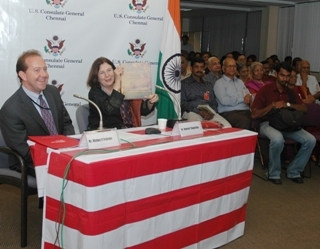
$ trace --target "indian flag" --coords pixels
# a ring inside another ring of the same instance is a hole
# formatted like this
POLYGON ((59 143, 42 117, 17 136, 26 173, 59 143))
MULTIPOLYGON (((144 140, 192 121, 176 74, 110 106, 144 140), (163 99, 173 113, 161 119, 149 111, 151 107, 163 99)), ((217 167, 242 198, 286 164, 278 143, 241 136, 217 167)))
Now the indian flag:
POLYGON ((158 118, 164 118, 171 119, 179 117, 180 113, 180 99, 181 83, 180 79, 181 69, 181 63, 180 54, 181 50, 180 31, 180 0, 167 0, 167 6, 164 18, 164 24, 162 34, 162 40, 160 49, 158 62, 157 83, 156 93, 159 95, 159 101, 157 104, 157 108, 158 118))

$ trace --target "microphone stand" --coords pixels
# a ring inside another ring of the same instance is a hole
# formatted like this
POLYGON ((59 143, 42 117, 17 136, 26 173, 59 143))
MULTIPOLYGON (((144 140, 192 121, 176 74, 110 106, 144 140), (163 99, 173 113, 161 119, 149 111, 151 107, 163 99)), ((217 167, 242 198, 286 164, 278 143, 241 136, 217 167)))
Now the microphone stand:
POLYGON ((186 120, 181 118, 181 108, 180 103, 177 98, 176 95, 165 88, 157 85, 155 85, 155 87, 161 90, 165 91, 173 97, 174 102, 177 107, 178 113, 178 119, 169 119, 167 122, 167 127, 172 128, 174 127, 174 125, 177 121, 181 121, 186 120))
POLYGON ((100 117, 99 126, 98 130, 101 131, 103 130, 103 123, 102 114, 98 106, 92 101, 88 99, 83 97, 76 94, 73 94, 74 97, 84 100, 88 102, 94 106, 97 110, 99 114, 100 117))

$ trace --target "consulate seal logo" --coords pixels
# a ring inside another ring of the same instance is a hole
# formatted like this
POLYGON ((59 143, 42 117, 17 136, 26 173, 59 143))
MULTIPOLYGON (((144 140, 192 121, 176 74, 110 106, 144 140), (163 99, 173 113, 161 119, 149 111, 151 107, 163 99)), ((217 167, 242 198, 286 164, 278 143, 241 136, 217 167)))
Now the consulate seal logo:
POLYGON ((146 12, 147 8, 148 10, 147 0, 132 0, 132 4, 131 2, 129 5, 130 10, 132 10, 138 13, 139 14, 143 12, 146 12))
POLYGON ((147 51, 145 49, 146 43, 141 43, 140 39, 136 39, 135 42, 131 43, 129 41, 130 47, 131 48, 127 50, 128 54, 129 55, 135 57, 136 59, 143 58, 147 51))
POLYGON ((65 40, 59 40, 59 38, 56 34, 55 36, 53 36, 52 40, 50 40, 46 39, 47 43, 47 46, 44 47, 44 51, 49 54, 52 54, 54 56, 62 55, 65 50, 64 45, 65 40))
POLYGON ((67 0, 46 0, 46 2, 47 4, 52 6, 57 9, 61 7, 65 7, 64 6, 67 2, 67 0))

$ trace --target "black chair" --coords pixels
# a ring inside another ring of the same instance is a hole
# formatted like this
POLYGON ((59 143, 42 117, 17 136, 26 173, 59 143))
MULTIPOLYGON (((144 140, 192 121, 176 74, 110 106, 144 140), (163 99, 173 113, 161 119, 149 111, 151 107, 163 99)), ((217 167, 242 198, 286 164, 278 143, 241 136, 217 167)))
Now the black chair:
MULTIPOLYGON (((27 208, 28 196, 31 195, 37 194, 37 186, 35 178, 27 174, 27 169, 25 163, 23 159, 19 154, 7 147, 4 141, 2 134, 0 129, 0 184, 6 184, 14 186, 20 188, 21 192, 21 247, 27 247, 27 208), (19 160, 21 168, 21 173, 15 171, 10 169, 9 166, 8 155, 14 155, 19 160)), ((41 205, 39 202, 39 207, 41 205)))
MULTIPOLYGON (((304 128, 316 138, 316 150, 315 148, 316 154, 316 160, 315 164, 319 167, 320 159, 320 105, 318 104, 307 104, 307 114, 305 115, 304 124, 304 128)), ((311 174, 311 165, 310 167, 309 165, 310 171, 310 176, 311 174)), ((310 165, 310 161, 309 164, 310 165)))
MULTIPOLYGON (((265 160, 264 155, 267 155, 268 158, 269 152, 267 151, 263 151, 262 148, 260 141, 263 141, 269 143, 269 139, 265 136, 261 134, 259 130, 261 121, 260 119, 252 119, 251 126, 252 130, 253 130, 258 133, 257 147, 262 167, 262 169, 268 169, 268 163, 264 163, 269 161, 266 158, 265 160)), ((291 151, 292 152, 296 152, 297 150, 296 148, 298 144, 297 142, 291 139, 285 137, 284 148, 281 154, 282 169, 286 169, 286 166, 287 168, 286 162, 291 151)), ((261 178, 265 180, 265 179, 259 176, 260 175, 253 174, 261 178)))
POLYGON ((79 130, 80 135, 81 134, 86 130, 87 130, 88 124, 89 108, 89 104, 84 104, 79 106, 76 111, 76 117, 79 130))

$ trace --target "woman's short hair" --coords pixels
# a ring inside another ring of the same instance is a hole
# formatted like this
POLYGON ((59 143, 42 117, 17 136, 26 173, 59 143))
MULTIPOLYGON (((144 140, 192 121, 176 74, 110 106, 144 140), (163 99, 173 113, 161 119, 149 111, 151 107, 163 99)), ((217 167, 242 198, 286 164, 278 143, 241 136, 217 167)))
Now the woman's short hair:
POLYGON ((116 69, 115 65, 108 59, 104 57, 98 57, 93 63, 91 67, 87 81, 87 86, 92 87, 100 87, 100 84, 98 80, 98 73, 101 65, 105 63, 109 64, 113 69, 114 70, 116 69))
POLYGON ((248 67, 245 63, 239 62, 237 64, 237 71, 240 72, 243 68, 248 67))
POLYGON ((253 74, 254 69, 258 66, 262 66, 260 67, 263 68, 263 64, 259 62, 253 62, 250 66, 250 72, 253 74))

